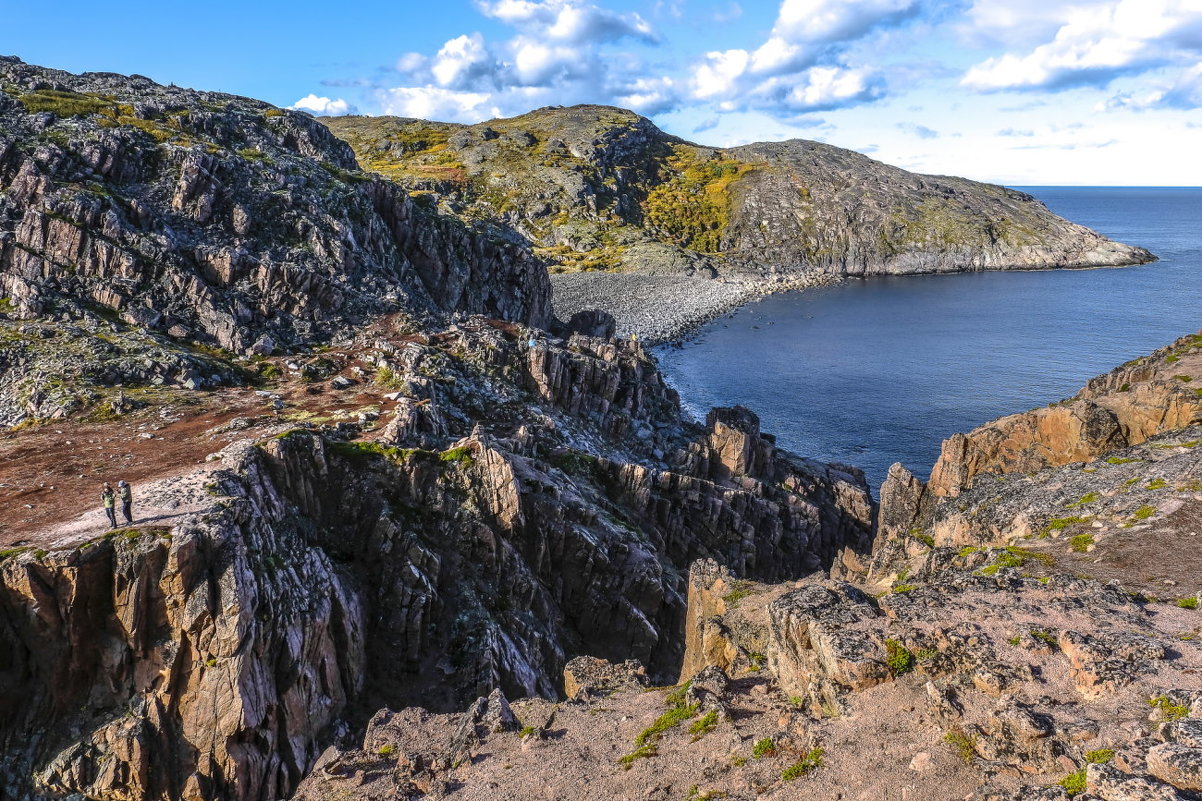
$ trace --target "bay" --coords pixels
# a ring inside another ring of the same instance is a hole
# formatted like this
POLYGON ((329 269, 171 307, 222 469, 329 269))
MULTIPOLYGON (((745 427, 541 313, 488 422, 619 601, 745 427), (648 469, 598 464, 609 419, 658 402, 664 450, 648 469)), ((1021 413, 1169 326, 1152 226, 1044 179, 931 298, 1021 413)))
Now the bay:
POLYGON ((657 348, 662 369, 690 412, 701 418, 710 407, 742 404, 759 413, 763 430, 777 435, 779 445, 804 456, 863 468, 874 491, 897 460, 925 479, 945 437, 993 419, 1071 396, 1091 377, 1202 328, 1202 188, 1024 187, 1055 212, 1117 240, 1146 247, 1161 258, 1153 264, 1125 268, 984 273, 856 279, 835 286, 767 297, 705 327, 681 347, 657 348))

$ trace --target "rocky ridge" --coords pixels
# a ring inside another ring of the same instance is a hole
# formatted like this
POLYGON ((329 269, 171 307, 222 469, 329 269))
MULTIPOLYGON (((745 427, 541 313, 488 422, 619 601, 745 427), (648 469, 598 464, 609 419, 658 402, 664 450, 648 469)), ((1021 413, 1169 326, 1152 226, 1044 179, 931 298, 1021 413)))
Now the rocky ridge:
POLYGON ((350 143, 363 166, 436 198, 441 208, 467 219, 502 220, 532 244, 554 271, 612 269, 707 278, 747 269, 756 275, 803 269, 845 275, 928 273, 970 270, 1102 266, 1142 263, 1155 258, 1145 250, 1116 243, 1056 216, 1033 197, 1017 191, 957 178, 915 175, 843 149, 801 140, 720 149, 695 145, 663 133, 648 120, 626 110, 600 106, 546 107, 517 117, 464 126, 399 118, 322 118, 333 132, 350 143))

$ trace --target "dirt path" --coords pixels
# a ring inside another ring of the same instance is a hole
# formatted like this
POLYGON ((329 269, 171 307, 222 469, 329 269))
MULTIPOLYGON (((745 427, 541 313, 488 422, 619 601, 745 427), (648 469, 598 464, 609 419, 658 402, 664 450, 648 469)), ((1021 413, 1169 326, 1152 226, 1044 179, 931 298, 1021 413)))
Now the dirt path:
MULTIPOLYGON (((388 391, 360 379, 353 387, 337 391, 326 385, 306 383, 295 377, 264 390, 247 387, 176 393, 175 402, 146 408, 107 422, 53 421, 42 426, 0 433, 0 549, 17 545, 46 546, 58 540, 95 537, 109 528, 99 497, 103 481, 127 480, 134 487, 137 526, 175 520, 195 509, 182 505, 180 498, 159 490, 173 485, 165 482, 218 466, 205 460, 236 440, 265 437, 305 420, 356 420, 359 410, 390 405, 382 396, 388 391), (277 418, 272 405, 275 395, 284 401, 283 414, 277 418)), ((347 364, 354 363, 354 357, 346 354, 347 364)), ((286 359, 279 359, 287 375, 286 359)))

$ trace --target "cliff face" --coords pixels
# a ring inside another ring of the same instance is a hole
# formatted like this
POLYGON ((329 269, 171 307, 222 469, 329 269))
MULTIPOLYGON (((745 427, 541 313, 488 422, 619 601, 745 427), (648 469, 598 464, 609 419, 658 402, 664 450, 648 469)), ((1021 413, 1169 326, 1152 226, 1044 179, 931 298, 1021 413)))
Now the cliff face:
POLYGON ((92 73, 77 76, 4 58, 0 65, 0 291, 10 308, 24 318, 83 307, 117 313, 127 320, 181 339, 196 339, 241 352, 263 337, 283 347, 345 331, 374 314, 400 310, 479 312, 540 326, 551 321, 547 274, 526 249, 492 233, 472 233, 460 223, 422 208, 400 187, 359 171, 351 149, 307 116, 243 98, 157 85, 145 78, 92 73))
POLYGON ((381 705, 455 709, 499 686, 511 697, 559 695, 565 663, 575 655, 641 660, 659 680, 674 673, 681 657, 687 566, 697 558, 719 559, 740 575, 779 581, 826 568, 845 548, 867 553, 872 507, 862 478, 778 452, 746 409, 716 410, 704 428, 682 423, 676 400, 637 343, 574 335, 565 342, 497 320, 474 318, 444 331, 399 337, 376 326, 350 351, 388 374, 394 408, 377 426, 340 423, 319 431, 259 420, 260 435, 222 450, 217 471, 186 475, 171 501, 187 515, 86 541, 6 549, 0 556, 0 687, 0 772, 6 792, 127 798, 272 799, 288 797, 337 727, 381 705), (346 439, 367 426, 370 439, 346 439))
POLYGON ((516 229, 556 270, 630 268, 645 272, 707 275, 723 267, 806 269, 852 275, 1115 265, 1149 262, 1154 257, 1145 250, 1116 243, 1054 215, 1028 194, 956 178, 915 175, 832 146, 799 140, 722 149, 702 147, 666 135, 645 119, 624 110, 594 106, 541 109, 518 117, 465 126, 406 119, 348 117, 323 119, 333 132, 350 143, 364 166, 420 191, 435 193, 444 209, 468 219, 499 219, 516 229))

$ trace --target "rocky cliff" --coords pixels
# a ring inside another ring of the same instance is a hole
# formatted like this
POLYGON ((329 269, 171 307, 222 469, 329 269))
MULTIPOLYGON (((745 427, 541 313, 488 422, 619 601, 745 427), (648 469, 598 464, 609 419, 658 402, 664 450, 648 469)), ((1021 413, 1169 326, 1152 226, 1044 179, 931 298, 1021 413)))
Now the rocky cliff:
POLYGON ((437 198, 444 210, 467 219, 502 220, 527 239, 555 270, 630 268, 641 271, 708 276, 719 270, 807 269, 846 275, 925 273, 969 270, 1099 266, 1144 263, 1154 258, 1148 251, 1114 242, 1050 213, 1037 199, 1018 191, 956 178, 916 175, 833 146, 799 140, 722 149, 698 146, 665 134, 646 119, 625 110, 596 106, 543 108, 525 115, 468 126, 395 118, 323 118, 333 132, 350 143, 364 167, 437 198))
MULTIPOLYGON (((872 506, 861 475, 797 459, 777 450, 745 409, 715 410, 704 427, 682 422, 676 398, 637 343, 573 334, 567 341, 496 319, 476 317, 442 331, 401 335, 387 319, 372 326, 349 349, 323 352, 323 373, 295 386, 300 399, 329 394, 325 409, 353 401, 388 413, 364 412, 359 422, 293 423, 270 415, 236 424, 245 433, 172 490, 170 505, 192 511, 116 532, 0 550, 0 707, 0 773, 6 793, 130 798, 271 799, 288 797, 331 736, 375 708, 419 703, 432 710, 455 709, 497 687, 512 697, 559 695, 565 663, 578 654, 642 661, 656 677, 674 676, 681 657, 688 564, 701 557, 721 560, 739 575, 777 581, 825 569, 845 548, 867 554, 872 506), (361 383, 359 365, 371 365, 379 382, 361 383)), ((201 396, 198 418, 219 409, 201 396)))
POLYGON ((551 321, 547 277, 527 249, 492 231, 471 232, 459 222, 425 209, 396 184, 359 171, 352 151, 312 118, 245 98, 158 85, 145 78, 102 73, 70 74, 0 58, 0 291, 8 311, 22 317, 79 313, 81 308, 104 311, 181 340, 198 340, 241 353, 258 341, 285 348, 337 334, 373 315, 401 310, 479 312, 538 325, 551 321))
MULTIPOLYGON (((1084 445, 1062 434, 1039 441, 1016 437, 1014 450, 1040 462, 987 461, 954 495, 937 495, 898 466, 889 476, 871 563, 847 554, 834 571, 852 580, 816 576, 775 585, 755 582, 705 558, 691 565, 681 675, 675 688, 649 692, 641 666, 580 659, 564 667, 572 698, 564 704, 482 697, 465 714, 432 716, 418 709, 380 710, 363 733, 327 750, 300 790, 304 801, 327 801, 349 793, 478 799, 542 792, 664 799, 979 799, 983 801, 1195 801, 1202 796, 1202 625, 1199 618, 1202 566, 1197 545, 1202 526, 1202 429, 1176 389, 1202 379, 1202 340, 1196 335, 1090 382, 1081 395, 1116 417, 1121 439, 1084 445)), ((993 427, 1024 432, 1042 430, 1003 419, 993 427)))

